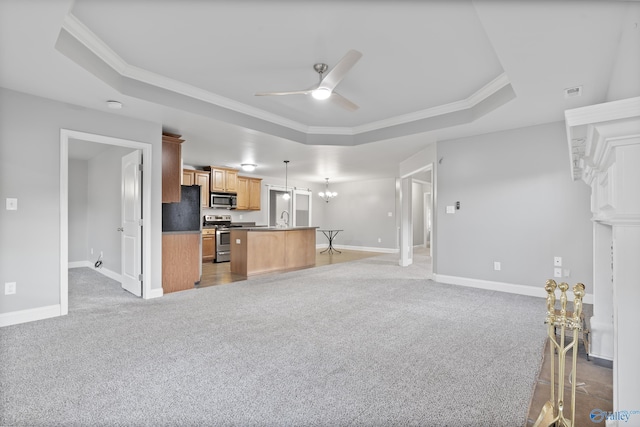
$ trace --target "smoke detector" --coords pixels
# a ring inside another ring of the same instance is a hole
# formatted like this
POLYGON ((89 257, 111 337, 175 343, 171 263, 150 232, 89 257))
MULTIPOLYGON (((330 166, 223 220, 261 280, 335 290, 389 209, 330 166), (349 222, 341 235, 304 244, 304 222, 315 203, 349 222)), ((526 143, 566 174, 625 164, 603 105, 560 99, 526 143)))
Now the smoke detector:
POLYGON ((564 89, 564 97, 566 98, 577 97, 582 95, 582 86, 575 86, 577 87, 573 87, 564 89))

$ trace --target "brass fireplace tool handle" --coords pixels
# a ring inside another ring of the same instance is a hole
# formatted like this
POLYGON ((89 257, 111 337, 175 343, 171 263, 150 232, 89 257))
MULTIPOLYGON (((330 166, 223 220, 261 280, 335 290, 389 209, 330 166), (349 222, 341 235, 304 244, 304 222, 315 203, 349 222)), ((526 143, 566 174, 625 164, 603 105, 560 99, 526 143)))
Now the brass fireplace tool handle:
POLYGON ((575 411, 575 398, 577 351, 577 341, 578 334, 582 329, 582 300, 585 294, 585 286, 581 283, 577 283, 573 288, 574 297, 573 306, 573 313, 567 311, 567 292, 569 285, 563 281, 558 286, 554 280, 547 280, 545 287, 547 294, 547 310, 545 322, 548 326, 548 335, 550 339, 551 386, 550 399, 543 407, 533 427, 546 427, 554 425, 558 427, 574 427, 575 411), (573 348, 572 359, 571 384, 571 418, 565 418, 564 383, 566 353, 573 348), (556 380, 555 369, 555 354, 556 350, 558 354, 557 399, 555 395, 556 380), (565 345, 565 334, 567 329, 573 331, 571 344, 565 345), (560 290, 560 311, 555 310, 556 299, 555 292, 556 288, 560 290), (556 327, 560 327, 560 341, 556 340, 556 327))

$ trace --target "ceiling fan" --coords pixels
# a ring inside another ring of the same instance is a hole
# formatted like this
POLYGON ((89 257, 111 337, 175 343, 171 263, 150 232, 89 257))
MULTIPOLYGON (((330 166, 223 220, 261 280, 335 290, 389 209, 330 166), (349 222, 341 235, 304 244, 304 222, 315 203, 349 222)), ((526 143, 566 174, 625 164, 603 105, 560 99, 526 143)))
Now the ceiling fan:
POLYGON ((331 101, 350 111, 354 111, 360 108, 356 104, 334 91, 335 88, 362 56, 362 53, 355 50, 349 50, 345 55, 325 76, 324 74, 328 69, 328 65, 323 63, 316 63, 313 67, 315 71, 319 74, 319 83, 311 88, 304 90, 276 92, 261 92, 255 93, 255 96, 271 96, 294 95, 311 95, 316 99, 322 100, 330 98, 331 101))

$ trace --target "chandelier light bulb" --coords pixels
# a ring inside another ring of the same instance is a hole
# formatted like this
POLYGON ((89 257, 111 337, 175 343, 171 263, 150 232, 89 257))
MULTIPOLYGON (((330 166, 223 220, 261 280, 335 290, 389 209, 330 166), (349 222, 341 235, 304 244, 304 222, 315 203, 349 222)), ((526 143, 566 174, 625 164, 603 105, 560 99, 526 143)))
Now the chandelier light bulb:
POLYGON ((328 186, 328 178, 325 178, 326 181, 325 186, 325 191, 321 192, 318 193, 319 197, 323 198, 328 204, 329 200, 337 196, 337 192, 333 192, 329 191, 328 186))

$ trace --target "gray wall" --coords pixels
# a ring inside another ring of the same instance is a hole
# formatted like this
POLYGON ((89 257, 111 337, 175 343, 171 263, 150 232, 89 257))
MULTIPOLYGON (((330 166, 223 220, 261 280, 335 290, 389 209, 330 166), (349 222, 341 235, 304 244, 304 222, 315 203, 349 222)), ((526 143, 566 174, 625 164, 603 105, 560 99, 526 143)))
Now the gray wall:
POLYGON ((68 242, 69 262, 79 262, 87 260, 88 236, 88 224, 87 220, 88 198, 88 160, 69 159, 69 184, 68 203, 69 233, 68 242))
POLYGON ((151 288, 161 289, 161 166, 161 125, 74 106, 0 88, 0 200, 10 197, 18 198, 18 211, 0 210, 0 283, 11 281, 17 283, 17 294, 7 296, 0 292, 0 314, 60 304, 60 129, 63 128, 151 143, 153 147, 151 210, 151 261, 152 267, 151 288))
MULTIPOLYGON (((325 210, 322 222, 316 223, 322 228, 330 228, 343 229, 334 242, 338 245, 355 246, 388 249, 397 249, 397 239, 395 195, 396 186, 394 177, 389 178, 334 184, 330 184, 330 190, 338 193, 337 197, 328 203, 322 201, 317 196, 314 202, 323 205, 325 210), (390 211, 392 216, 387 216, 390 211), (377 242, 379 237, 382 242, 377 242)), ((318 237, 318 243, 324 243, 326 239, 318 237)))
POLYGON ((424 184, 413 181, 412 184, 413 187, 412 192, 412 212, 413 244, 415 246, 423 246, 425 243, 425 219, 424 198, 424 194, 426 191, 424 184))
POLYGON ((582 183, 571 181, 569 169, 569 156, 563 122, 549 124, 483 135, 438 143, 438 157, 443 160, 438 166, 436 248, 438 255, 435 268, 438 274, 531 286, 542 287, 547 279, 553 277, 553 256, 563 256, 564 268, 571 269, 571 277, 564 279, 571 283, 584 282, 588 292, 592 292, 592 228, 589 211, 590 201, 589 188, 582 183), (454 214, 445 214, 446 205, 454 205, 456 201, 461 201, 461 209, 454 214), (502 271, 493 271, 493 261, 501 261, 502 271))
POLYGON ((114 146, 106 151, 99 154, 88 161, 88 207, 87 211, 88 219, 88 252, 86 252, 87 259, 94 261, 98 259, 99 254, 103 251, 103 267, 117 274, 121 274, 121 234, 117 229, 121 224, 121 160, 123 156, 133 151, 132 149, 114 146), (90 248, 94 248, 94 255, 90 254, 90 248))

